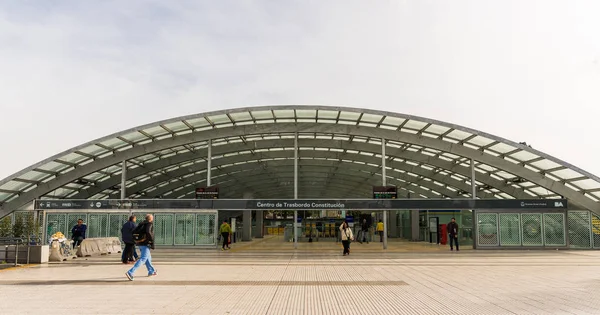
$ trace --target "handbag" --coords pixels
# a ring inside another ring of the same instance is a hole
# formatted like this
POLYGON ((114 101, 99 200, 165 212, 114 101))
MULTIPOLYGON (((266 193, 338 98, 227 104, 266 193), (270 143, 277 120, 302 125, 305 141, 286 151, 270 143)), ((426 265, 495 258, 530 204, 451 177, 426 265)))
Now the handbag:
POLYGON ((146 232, 145 225, 146 224, 142 223, 135 228, 132 234, 133 234, 133 239, 136 244, 140 244, 145 242, 146 240, 146 232))
POLYGON ((344 229, 344 233, 346 236, 348 242, 354 241, 353 240, 353 236, 352 238, 348 236, 347 231, 348 227, 347 229, 344 229))

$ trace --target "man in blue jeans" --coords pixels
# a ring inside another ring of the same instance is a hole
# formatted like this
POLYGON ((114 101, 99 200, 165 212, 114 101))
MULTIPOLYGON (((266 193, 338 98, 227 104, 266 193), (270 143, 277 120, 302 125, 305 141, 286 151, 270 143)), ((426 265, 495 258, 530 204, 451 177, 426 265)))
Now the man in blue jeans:
POLYGON ((134 265, 130 270, 126 272, 126 276, 130 281, 134 281, 134 274, 137 269, 143 264, 145 264, 148 272, 149 277, 155 276, 157 275, 156 271, 151 262, 151 255, 150 250, 154 248, 154 241, 153 218, 153 214, 147 214, 144 221, 137 227, 133 234, 140 232, 140 234, 144 234, 144 241, 137 243, 140 249, 141 255, 134 265))

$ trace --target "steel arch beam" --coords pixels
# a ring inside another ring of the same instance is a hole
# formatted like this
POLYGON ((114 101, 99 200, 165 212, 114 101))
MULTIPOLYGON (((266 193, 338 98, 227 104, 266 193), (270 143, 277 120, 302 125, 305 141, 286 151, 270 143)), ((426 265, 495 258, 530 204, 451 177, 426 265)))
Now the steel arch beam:
MULTIPOLYGON (((360 184, 370 184, 368 188, 374 185, 380 185, 379 179, 373 179, 373 176, 359 171, 347 170, 345 172, 336 174, 336 178, 330 180, 333 182, 337 182, 341 181, 352 186, 360 184)), ((246 187, 250 187, 258 191, 262 190, 252 183, 257 178, 269 180, 269 186, 274 187, 274 182, 271 175, 260 172, 253 174, 244 174, 244 176, 251 179, 244 183, 246 187)), ((320 167, 309 171, 305 172, 310 177, 303 177, 298 181, 304 183, 308 182, 311 183, 320 182, 324 183, 328 176, 321 176, 326 173, 320 171, 320 167)), ((404 187, 426 196, 434 198, 440 198, 440 196, 414 185, 407 184, 391 177, 390 181, 393 180, 399 183, 398 187, 404 187)), ((214 182, 220 186, 220 190, 227 190, 238 186, 237 180, 233 179, 228 179, 214 182)), ((280 180, 288 180, 293 179, 293 171, 280 171, 280 180)), ((160 192, 154 191, 146 197, 150 198, 155 198, 163 195, 160 192)), ((323 187, 314 189, 321 191, 323 187)), ((315 187, 313 184, 307 187, 315 187)), ((177 188, 171 188, 172 191, 177 188)), ((276 186, 281 188, 283 186, 276 186)))
MULTIPOLYGON (((469 178, 471 173, 469 168, 442 159, 432 160, 430 156, 420 153, 402 150, 391 147, 386 149, 387 155, 420 163, 428 163, 433 166, 450 172, 459 174, 469 178), (400 156, 394 154, 401 154, 400 156)), ((320 140, 302 139, 298 142, 301 147, 326 148, 370 152, 376 154, 381 150, 378 145, 363 146, 365 143, 352 143, 336 140, 320 140)), ((264 140, 256 142, 254 146, 250 144, 235 144, 227 146, 218 146, 212 151, 221 154, 252 150, 254 148, 261 149, 293 145, 293 140, 278 140, 272 141, 264 140)), ((516 198, 532 198, 522 190, 508 185, 503 181, 498 180, 486 174, 477 173, 476 177, 478 181, 495 188, 516 198)), ((422 168, 415 166, 409 168, 399 167, 396 161, 390 161, 387 166, 396 165, 396 168, 403 169, 422 176, 429 177, 438 181, 452 183, 452 181, 460 182, 449 176, 437 174, 439 176, 433 177, 433 171, 427 172, 422 168)), ((86 194, 79 194, 69 197, 73 199, 86 199, 120 182, 120 174, 102 183, 95 189, 86 190, 86 194)), ((173 166, 171 164, 158 161, 148 165, 146 169, 136 168, 127 173, 133 178, 137 177, 159 168, 173 166)), ((213 166, 246 161, 246 155, 239 155, 239 157, 233 156, 218 159, 213 162, 213 166)), ((198 154, 185 153, 168 160, 174 163, 184 163, 193 159, 198 159, 198 154)), ((127 189, 130 195, 149 187, 146 183, 153 180, 148 180, 139 188, 131 187, 127 189)), ((203 161, 187 168, 206 168, 206 162, 203 161)), ((163 181, 173 180, 173 176, 166 175, 158 176, 163 181)), ((470 191, 470 182, 467 187, 460 187, 463 191, 470 191)), ((306 150, 300 150, 301 156, 306 156, 306 150)), ((377 164, 381 162, 374 160, 368 163, 377 164)), ((287 153, 281 153, 283 157, 287 157, 287 153)), ((448 184, 455 187, 459 186, 455 184, 448 184)))
MULTIPOLYGON (((366 181, 362 182, 354 181, 350 182, 339 179, 336 179, 331 186, 332 188, 330 192, 340 197, 349 198, 348 194, 346 192, 350 189, 364 185, 366 187, 358 190, 354 193, 352 198, 356 198, 358 196, 370 197, 370 189, 372 182, 366 181)), ((271 181, 267 174, 257 177, 249 184, 252 187, 263 187, 262 192, 272 200, 274 192, 280 195, 287 195, 289 199, 293 199, 293 189, 290 187, 275 187, 271 186, 271 181)), ((303 198, 309 198, 308 195, 314 193, 313 197, 316 198, 318 193, 322 190, 315 190, 309 191, 308 188, 313 188, 310 181, 299 182, 299 188, 303 188, 303 198)), ((232 191, 232 195, 238 195, 244 190, 239 190, 235 189, 235 183, 228 182, 226 185, 220 185, 227 191, 232 191), (227 188, 233 188, 230 190, 227 188)), ((193 199, 193 190, 184 194, 193 199)))
MULTIPOLYGON (((417 166, 413 166, 393 161, 390 167, 396 167, 415 174, 429 178, 456 188, 456 190, 470 191, 470 185, 447 176, 433 173, 417 166)), ((191 167, 172 171, 170 174, 156 177, 145 181, 128 189, 128 196, 139 192, 151 187, 156 186, 175 177, 179 177, 203 169, 203 165, 198 165, 191 167)), ((301 168, 316 165, 330 168, 337 163, 341 163, 345 168, 350 167, 361 169, 373 173, 381 172, 379 167, 356 163, 346 162, 341 159, 337 162, 333 161, 300 159, 299 163, 301 168)), ((213 179, 241 170, 260 169, 260 167, 252 166, 258 162, 252 162, 240 165, 233 165, 222 167, 217 166, 217 170, 213 171, 214 176, 213 179)), ((270 170, 274 167, 285 166, 292 167, 292 160, 272 160, 280 156, 282 151, 276 151, 274 152, 265 152, 262 156, 262 161, 268 163, 270 170), (267 156, 272 154, 275 156, 270 156, 267 161, 267 156)), ((159 188, 155 191, 158 196, 162 196, 168 194, 168 192, 187 184, 200 183, 204 181, 200 181, 187 178, 159 188)), ((428 181, 422 180, 422 186, 438 191, 442 194, 450 196, 457 193, 428 181)), ((388 178, 399 178, 407 182, 414 182, 417 178, 395 171, 390 171, 388 178)), ((340 158, 346 157, 349 159, 359 159, 359 161, 372 163, 376 161, 376 158, 360 155, 348 153, 340 158)), ((310 154, 314 158, 332 157, 340 154, 321 151, 305 151, 306 154, 310 154)), ((477 195, 481 198, 494 198, 494 195, 480 191, 477 195)), ((224 159, 219 159, 219 162, 223 165, 231 164, 232 161, 224 159)), ((118 198, 117 193, 109 198, 118 198)), ((240 157, 241 161, 248 160, 240 157)))
POLYGON ((81 166, 74 170, 58 176, 54 179, 40 185, 1 206, 0 217, 11 211, 37 198, 93 172, 148 153, 187 144, 206 140, 212 138, 219 138, 230 136, 250 135, 272 133, 289 133, 293 132, 306 133, 330 133, 379 138, 396 141, 427 147, 472 159, 516 175, 556 193, 576 204, 580 205, 596 213, 600 213, 600 205, 592 200, 562 184, 524 167, 474 149, 458 144, 451 143, 438 139, 402 132, 362 126, 312 123, 301 123, 269 123, 257 125, 248 125, 219 128, 172 137, 137 146, 127 150, 116 152, 112 155, 81 166))
MULTIPOLYGON (((405 120, 411 120, 445 127, 451 130, 456 130, 465 132, 474 136, 479 135, 487 138, 499 143, 503 143, 523 151, 532 153, 543 158, 554 162, 564 167, 575 171, 588 177, 596 182, 600 182, 600 178, 571 164, 525 145, 481 131, 442 121, 424 117, 378 110, 341 106, 305 105, 270 105, 266 106, 258 106, 221 110, 177 117, 143 125, 124 130, 113 134, 96 139, 52 156, 31 166, 11 175, 4 179, 0 180, 0 186, 11 180, 25 173, 69 154, 87 147, 146 129, 172 123, 204 118, 216 115, 229 115, 233 113, 247 113, 261 111, 286 110, 290 110, 294 111, 299 110, 324 111, 351 112, 362 114, 371 114, 380 115, 384 117, 397 118, 405 120)), ((188 127, 193 131, 198 131, 192 127, 188 127)))
MULTIPOLYGON (((355 163, 342 162, 348 166, 332 174, 325 171, 330 167, 327 163, 318 163, 329 161, 314 160, 314 163, 302 164, 299 170, 302 174, 301 178, 305 178, 316 172, 318 175, 322 174, 326 174, 325 178, 329 178, 349 176, 357 178, 373 178, 375 175, 382 176, 374 172, 378 171, 376 167, 363 168, 363 170, 356 168, 359 164, 351 165, 355 163)), ((261 167, 250 168, 242 166, 238 166, 231 169, 227 168, 227 170, 220 173, 220 178, 228 176, 229 172, 234 172, 244 178, 251 178, 257 175, 263 174, 261 167)), ((184 184, 177 182, 167 185, 153 191, 149 197, 153 197, 162 196, 166 198, 170 198, 170 194, 181 187, 197 184, 202 182, 191 180, 189 184, 184 184)), ((415 178, 401 173, 388 175, 388 181, 395 181, 398 187, 406 186, 421 189, 411 184, 415 178)), ((450 190, 427 181, 424 181, 423 186, 442 195, 450 197, 458 195, 456 191, 450 190)), ((277 174, 285 174, 294 171, 289 169, 294 165, 289 165, 280 161, 272 161, 278 164, 268 166, 271 169, 275 169, 277 174)), ((479 195, 484 198, 490 198, 486 192, 479 195)), ((279 175, 279 180, 283 177, 279 175)), ((326 187, 320 187, 321 190, 326 187)), ((377 176, 376 180, 380 180, 377 176)), ((320 178, 324 176, 317 176, 320 178)))

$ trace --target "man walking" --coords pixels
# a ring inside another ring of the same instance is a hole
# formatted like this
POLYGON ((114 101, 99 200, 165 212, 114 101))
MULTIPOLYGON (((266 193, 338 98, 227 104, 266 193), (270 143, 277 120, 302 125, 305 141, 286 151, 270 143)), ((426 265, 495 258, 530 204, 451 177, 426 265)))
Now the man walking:
POLYGON ((449 235, 450 248, 452 252, 453 250, 453 241, 456 246, 456 250, 459 251, 458 236, 458 230, 459 226, 456 222, 455 218, 452 218, 450 223, 447 226, 447 227, 449 235))
POLYGON ((230 249, 229 242, 229 237, 232 232, 231 226, 228 224, 226 220, 224 220, 220 227, 220 230, 221 236, 223 240, 222 251, 227 250, 225 249, 230 249))
POLYGON ((125 243, 125 248, 122 254, 122 262, 125 264, 134 262, 134 255, 137 260, 137 254, 135 251, 135 243, 133 237, 133 232, 136 227, 136 216, 130 216, 128 221, 124 224, 121 230, 123 243, 125 243))
POLYGON ((362 235, 359 239, 362 245, 362 242, 366 242, 367 244, 369 243, 368 238, 369 229, 369 225, 366 219, 363 219, 363 222, 361 226, 361 231, 362 235))
POLYGON ((152 264, 151 259, 151 255, 150 250, 155 248, 154 243, 153 214, 147 214, 144 221, 138 225, 133 232, 134 236, 134 240, 138 245, 141 252, 141 256, 130 270, 126 272, 126 276, 130 281, 134 281, 134 274, 137 269, 144 263, 146 267, 148 272, 148 277, 156 276, 157 274, 155 269, 152 264))
POLYGON ((83 223, 83 219, 78 219, 77 224, 72 229, 72 238, 74 242, 73 244, 73 248, 75 248, 79 245, 80 245, 82 241, 86 238, 86 234, 87 226, 83 223))

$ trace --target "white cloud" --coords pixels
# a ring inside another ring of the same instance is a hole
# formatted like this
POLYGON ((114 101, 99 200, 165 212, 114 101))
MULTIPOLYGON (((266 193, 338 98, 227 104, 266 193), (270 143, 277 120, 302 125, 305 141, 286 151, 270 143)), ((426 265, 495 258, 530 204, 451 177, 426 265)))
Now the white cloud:
POLYGON ((0 103, 4 152, 0 158, 0 178, 56 153, 95 138, 137 125, 176 116, 218 109, 264 104, 325 104, 372 108, 418 115, 449 121, 519 141, 526 141, 536 148, 600 175, 595 156, 600 152, 593 136, 600 132, 596 119, 600 102, 600 5, 594 1, 461 1, 444 2, 424 1, 333 1, 230 1, 208 2, 186 1, 20 2, 0 3, 0 103))

